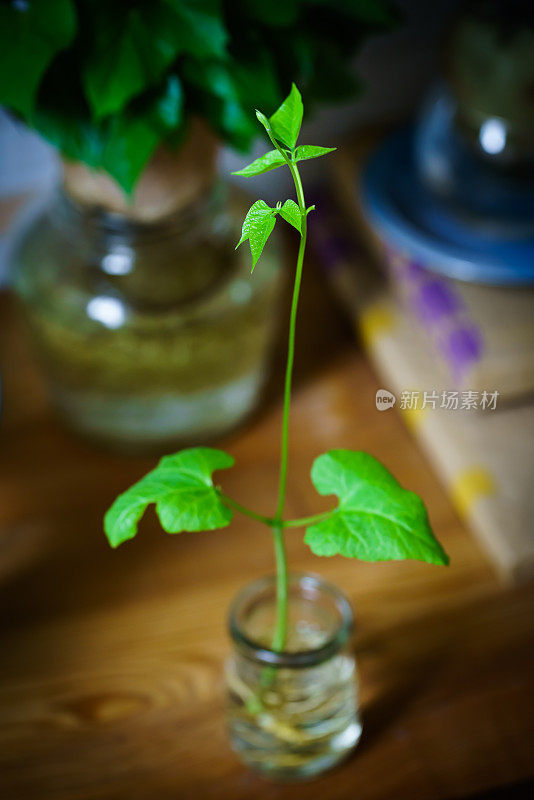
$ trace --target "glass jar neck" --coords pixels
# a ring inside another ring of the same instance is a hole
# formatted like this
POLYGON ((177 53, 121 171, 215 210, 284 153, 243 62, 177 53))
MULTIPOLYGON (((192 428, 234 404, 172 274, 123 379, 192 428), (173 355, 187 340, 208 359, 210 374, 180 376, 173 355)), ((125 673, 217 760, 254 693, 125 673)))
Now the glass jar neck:
POLYGON ((127 240, 134 244, 150 243, 150 240, 183 235, 209 228, 215 215, 223 209, 227 194, 227 188, 221 180, 215 180, 207 192, 179 209, 158 219, 149 222, 136 220, 122 214, 108 211, 96 205, 88 205, 73 199, 60 186, 56 191, 53 218, 55 224, 60 225, 65 232, 78 236, 82 233, 93 240, 98 237, 127 240))
POLYGON ((228 622, 231 637, 238 651, 247 658, 261 665, 283 668, 301 668, 315 666, 335 656, 347 643, 353 633, 353 613, 349 600, 336 588, 315 574, 290 574, 289 585, 289 623, 288 642, 284 651, 278 652, 272 650, 269 644, 276 612, 276 580, 275 576, 260 579, 248 585, 237 595, 230 609, 228 622))

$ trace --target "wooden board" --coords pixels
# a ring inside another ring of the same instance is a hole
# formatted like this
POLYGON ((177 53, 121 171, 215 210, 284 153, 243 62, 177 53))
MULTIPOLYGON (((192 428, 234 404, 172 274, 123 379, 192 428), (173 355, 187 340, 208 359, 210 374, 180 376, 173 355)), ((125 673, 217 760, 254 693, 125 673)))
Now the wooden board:
MULTIPOLYGON (((445 800, 533 779, 534 590, 502 589, 474 540, 466 532, 426 462, 395 412, 379 414, 374 407, 377 379, 354 344, 323 284, 308 270, 297 351, 298 369, 292 430, 288 512, 301 517, 325 507, 308 482, 309 464, 318 453, 335 446, 367 449, 387 463, 405 486, 421 493, 429 505, 431 519, 453 562, 448 569, 413 563, 362 564, 340 558, 316 559, 305 547, 297 530, 288 537, 292 568, 317 571, 340 586, 353 601, 358 623, 355 645, 362 683, 364 737, 355 755, 344 767, 308 785, 281 787, 263 781, 245 770, 229 749, 224 731, 222 662, 229 649, 224 612, 241 584, 273 569, 271 543, 261 528, 239 518, 227 531, 169 537, 149 517, 138 539, 111 552, 101 532, 102 513, 114 497, 153 463, 151 459, 128 459, 101 452, 64 431, 51 415, 45 393, 8 297, 0 298, 0 340, 5 388, 0 457, 0 607, 2 638, 0 661, 0 796, 9 800, 251 800, 325 800, 445 800)), ((275 497, 280 417, 279 385, 274 381, 262 411, 246 428, 220 443, 237 458, 237 466, 224 477, 225 490, 268 513, 275 497)))

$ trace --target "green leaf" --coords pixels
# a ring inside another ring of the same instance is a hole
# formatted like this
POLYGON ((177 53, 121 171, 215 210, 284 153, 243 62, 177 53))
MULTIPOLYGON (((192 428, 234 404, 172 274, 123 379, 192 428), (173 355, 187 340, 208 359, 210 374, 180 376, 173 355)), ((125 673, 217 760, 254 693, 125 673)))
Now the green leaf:
POLYGON ((102 158, 102 166, 119 184, 127 194, 131 193, 144 168, 155 150, 161 138, 161 133, 149 118, 143 116, 131 115, 125 112, 111 118, 102 158))
POLYGON ((226 54, 226 44, 229 36, 223 21, 223 15, 220 0, 165 0, 176 16, 173 27, 173 33, 181 50, 192 55, 202 58, 216 57, 223 58, 226 54))
POLYGON ((183 115, 183 95, 180 81, 177 76, 170 74, 163 86, 153 88, 131 102, 125 109, 104 121, 103 129, 105 134, 103 152, 100 166, 108 172, 119 184, 127 194, 131 194, 146 165, 163 138, 171 144, 179 142, 185 130, 183 115))
POLYGON ((84 98, 76 68, 76 59, 69 49, 57 55, 47 72, 39 88, 39 102, 28 118, 28 123, 57 148, 68 158, 81 161, 96 169, 101 165, 105 134, 100 124, 92 119, 84 98))
POLYGON ((264 127, 268 134, 271 130, 271 128, 270 123, 267 117, 260 111, 256 109, 255 113, 257 118, 264 127))
POLYGON ((242 169, 231 174, 236 175, 249 177, 265 173, 272 170, 285 165, 286 163, 282 155, 276 150, 271 150, 263 156, 257 159, 242 169))
POLYGON ((236 250, 244 241, 249 240, 253 262, 253 270, 275 225, 275 218, 276 210, 270 207, 262 200, 258 200, 252 205, 247 214, 243 223, 241 237, 236 247, 236 250))
POLYGON ((250 230, 255 221, 263 215, 270 216, 274 210, 264 201, 260 199, 251 206, 245 217, 242 227, 242 235, 235 249, 237 250, 240 245, 249 238, 250 230))
POLYGON ((0 73, 0 103, 24 115, 29 115, 33 109, 37 88, 47 68, 56 54, 70 44, 76 32, 76 15, 75 8, 71 0, 41 0, 41 2, 0 3, 0 50, 2 62, 0 73))
POLYGON ((194 96, 202 115, 210 121, 215 130, 219 131, 225 140, 231 142, 236 148, 245 148, 256 133, 256 127, 249 114, 245 113, 240 100, 238 91, 230 71, 229 65, 225 63, 191 58, 185 61, 183 67, 183 73, 187 83, 186 88, 186 96, 194 96))
POLYGON ((301 96, 299 90, 293 82, 291 92, 278 109, 270 118, 269 122, 274 137, 290 148, 294 148, 296 144, 300 131, 303 115, 303 105, 301 96))
POLYGON ((163 131, 175 131, 181 124, 183 120, 183 91, 181 82, 178 76, 171 73, 167 78, 163 92, 156 99, 154 105, 154 118, 155 122, 160 124, 163 131))
POLYGON ((177 22, 174 13, 164 5, 156 3, 139 8, 130 8, 124 18, 119 10, 111 5, 96 19, 95 43, 89 54, 83 73, 85 92, 92 110, 96 117, 103 117, 121 110, 129 100, 160 80, 165 70, 177 55, 181 48, 175 32, 177 22))
POLYGON ((298 161, 306 160, 320 157, 336 150, 338 148, 332 147, 326 147, 306 145, 298 146, 295 152, 295 160, 298 161))
POLYGON ((95 18, 94 45, 90 51, 83 73, 86 94, 94 114, 98 117, 109 115, 123 108, 128 101, 162 79, 165 71, 179 54, 189 54, 204 59, 224 57, 227 34, 222 22, 219 4, 216 0, 160 0, 152 3, 137 4, 124 14, 120 4, 109 4, 95 18))
POLYGON ((253 12, 255 17, 265 24, 274 27, 286 26, 296 22, 298 18, 299 7, 300 3, 296 0, 269 0, 269 3, 264 0, 247 0, 247 7, 253 12))
POLYGON ((243 47, 232 53, 232 58, 226 62, 242 105, 250 118, 250 107, 275 108, 279 105, 281 95, 276 67, 276 60, 272 48, 263 43, 263 46, 243 47))
POLYGON ((162 526, 167 533, 190 531, 213 530, 229 525, 233 513, 223 504, 211 478, 214 471, 231 467, 235 461, 227 453, 210 448, 198 447, 181 451, 173 455, 162 458, 156 468, 118 497, 107 512, 104 519, 104 530, 111 546, 115 547, 136 535, 139 520, 150 503, 154 503, 162 526))
POLYGON ((62 110, 50 107, 33 113, 31 117, 31 124, 41 135, 57 148, 68 158, 81 161, 93 168, 98 168, 101 164, 103 148, 103 135, 99 126, 86 117, 66 114, 62 110))
POLYGON ((290 224, 301 234, 301 215, 299 207, 295 201, 287 199, 279 211, 284 220, 290 224))
POLYGON ((436 564, 448 564, 448 557, 432 532, 423 502, 415 493, 404 490, 387 469, 368 453, 345 450, 333 450, 316 458, 312 468, 312 481, 321 495, 336 494, 339 498, 339 506, 332 515, 307 529, 305 540, 315 554, 325 556, 337 554, 367 561, 412 558, 436 564))
POLYGON ((252 272, 261 255, 264 247, 275 226, 275 214, 263 217, 258 220, 257 224, 252 227, 249 235, 249 239, 253 263, 252 272))

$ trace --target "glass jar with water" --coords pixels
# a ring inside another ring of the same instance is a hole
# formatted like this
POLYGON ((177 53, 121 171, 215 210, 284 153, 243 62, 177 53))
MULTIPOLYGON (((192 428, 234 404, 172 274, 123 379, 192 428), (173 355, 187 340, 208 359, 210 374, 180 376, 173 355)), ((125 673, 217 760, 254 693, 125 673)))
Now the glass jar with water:
POLYGON ((79 203, 60 190, 33 221, 20 240, 14 261, 14 281, 56 404, 64 419, 80 432, 108 444, 130 449, 155 449, 215 437, 236 425, 255 407, 266 375, 280 286, 277 247, 270 248, 251 281, 248 254, 234 249, 240 233, 234 220, 243 218, 241 208, 234 214, 225 188, 218 184, 211 191, 161 220, 143 222, 79 203))

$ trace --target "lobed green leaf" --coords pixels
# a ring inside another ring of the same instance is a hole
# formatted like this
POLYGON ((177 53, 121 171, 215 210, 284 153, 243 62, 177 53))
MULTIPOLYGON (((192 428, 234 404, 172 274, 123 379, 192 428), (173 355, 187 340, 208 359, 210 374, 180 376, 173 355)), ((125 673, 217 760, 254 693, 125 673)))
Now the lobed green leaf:
POLYGON ((185 531, 213 530, 227 526, 232 518, 232 512, 223 503, 213 484, 212 475, 214 471, 231 467, 234 462, 233 458, 223 451, 210 448, 198 447, 184 450, 170 456, 163 457, 155 468, 125 492, 118 496, 106 514, 104 520, 104 530, 111 546, 115 547, 136 535, 139 520, 149 504, 154 503, 162 526, 167 533, 178 533, 185 531))
POLYGON ((386 468, 368 453, 345 450, 333 450, 316 458, 312 468, 312 480, 319 493, 325 495, 336 494, 340 504, 332 515, 306 529, 305 540, 315 554, 325 556, 338 554, 367 561, 410 558, 436 564, 448 564, 448 557, 433 534, 423 502, 415 493, 404 490, 386 468))
POLYGON ((276 139, 291 148, 295 147, 299 135, 303 117, 303 105, 301 96, 299 90, 293 82, 290 93, 277 110, 270 118, 269 121, 272 133, 276 139))
POLYGON ((276 150, 271 150, 263 156, 252 162, 241 170, 233 172, 234 175, 249 177, 265 173, 272 170, 285 165, 286 163, 282 155, 276 150))

